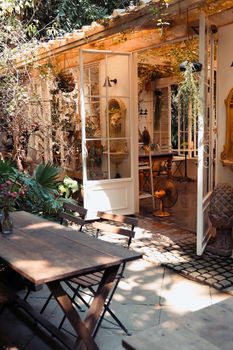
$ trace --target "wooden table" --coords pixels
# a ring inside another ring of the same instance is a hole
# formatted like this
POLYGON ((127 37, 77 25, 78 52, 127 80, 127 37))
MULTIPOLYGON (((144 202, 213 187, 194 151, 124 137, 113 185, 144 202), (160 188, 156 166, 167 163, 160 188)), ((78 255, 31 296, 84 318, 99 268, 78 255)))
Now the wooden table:
MULTIPOLYGON (((116 274, 121 263, 130 261, 141 258, 141 254, 126 249, 91 237, 86 234, 74 230, 25 212, 13 212, 14 232, 12 235, 4 236, 0 235, 0 257, 6 261, 9 266, 21 275, 36 285, 46 284, 61 307, 75 331, 81 338, 80 349, 97 350, 98 348, 91 335, 95 327, 95 325, 100 315, 116 274), (61 281, 67 278, 102 270, 105 271, 97 292, 90 307, 87 312, 86 318, 83 322, 74 308, 69 297, 61 286, 61 281)), ((26 302, 18 298, 15 302, 61 341, 71 348, 73 347, 64 340, 64 334, 57 330, 54 326, 33 310, 31 306, 26 302)))
POLYGON ((128 350, 150 350, 148 349, 170 350, 233 350, 233 334, 232 330, 233 310, 233 297, 230 297, 224 301, 192 313, 187 316, 181 317, 174 320, 168 321, 158 326, 146 330, 135 336, 128 337, 122 341, 123 347, 128 350))

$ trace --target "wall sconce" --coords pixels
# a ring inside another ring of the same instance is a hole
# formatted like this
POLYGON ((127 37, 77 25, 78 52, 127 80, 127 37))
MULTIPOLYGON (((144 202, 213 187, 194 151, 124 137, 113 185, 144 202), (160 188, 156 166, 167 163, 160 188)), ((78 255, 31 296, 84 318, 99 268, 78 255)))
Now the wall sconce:
POLYGON ((112 79, 111 80, 108 76, 107 78, 106 76, 105 81, 103 85, 103 87, 109 86, 107 87, 112 87, 112 86, 111 82, 115 84, 117 83, 117 79, 116 78, 112 79))

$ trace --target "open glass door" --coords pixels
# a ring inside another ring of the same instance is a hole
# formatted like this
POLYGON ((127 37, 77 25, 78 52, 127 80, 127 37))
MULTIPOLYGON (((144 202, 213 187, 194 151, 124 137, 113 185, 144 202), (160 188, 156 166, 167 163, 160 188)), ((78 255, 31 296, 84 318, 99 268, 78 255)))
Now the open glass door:
POLYGON ((215 136, 213 132, 216 120, 215 107, 215 84, 216 79, 214 63, 215 47, 215 41, 214 37, 206 28, 205 18, 204 14, 201 14, 200 19, 199 42, 199 53, 200 61, 203 65, 200 80, 200 95, 201 111, 198 117, 198 169, 197 192, 197 254, 200 255, 202 254, 210 237, 211 224, 208 217, 208 213, 210 200, 210 196, 215 185, 215 171, 214 167, 215 161, 215 147, 216 143, 215 136))
POLYGON ((118 53, 109 51, 89 50, 80 50, 80 94, 82 129, 83 184, 84 196, 84 207, 88 209, 89 216, 95 216, 96 211, 100 210, 123 214, 131 214, 135 212, 134 205, 133 177, 132 164, 132 139, 131 100, 131 54, 125 53, 118 53))

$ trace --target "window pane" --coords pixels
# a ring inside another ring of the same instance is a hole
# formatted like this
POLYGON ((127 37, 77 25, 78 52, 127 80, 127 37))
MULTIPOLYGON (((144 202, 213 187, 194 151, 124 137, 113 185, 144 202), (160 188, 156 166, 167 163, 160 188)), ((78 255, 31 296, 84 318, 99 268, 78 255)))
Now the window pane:
POLYGON ((126 178, 131 176, 130 169, 130 157, 129 142, 125 139, 120 139, 122 140, 118 140, 110 141, 109 146, 110 144, 110 178, 126 178))
POLYGON ((104 155, 104 148, 102 143, 101 140, 97 140, 93 141, 87 141, 86 145, 87 147, 88 154, 87 161, 87 178, 88 180, 92 180, 107 179, 108 177, 108 164, 104 155))

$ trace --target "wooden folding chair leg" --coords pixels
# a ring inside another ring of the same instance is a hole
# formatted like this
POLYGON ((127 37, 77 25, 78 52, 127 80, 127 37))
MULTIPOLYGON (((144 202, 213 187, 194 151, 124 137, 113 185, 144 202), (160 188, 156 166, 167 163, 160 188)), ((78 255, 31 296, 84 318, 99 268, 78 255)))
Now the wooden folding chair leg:
POLYGON ((111 316, 119 326, 126 334, 127 335, 131 335, 131 334, 120 320, 106 304, 103 311, 103 312, 99 320, 93 333, 93 335, 94 339, 104 318, 106 311, 108 311, 111 316))
POLYGON ((93 333, 93 337, 95 337, 102 322, 104 318, 106 311, 111 315, 111 316, 117 323, 127 335, 130 335, 129 331, 127 329, 119 319, 113 312, 110 308, 111 301, 117 288, 120 281, 119 279, 115 284, 115 285, 111 293, 107 302, 105 303, 103 312, 100 317, 93 333))

